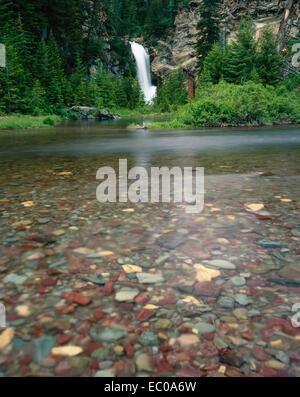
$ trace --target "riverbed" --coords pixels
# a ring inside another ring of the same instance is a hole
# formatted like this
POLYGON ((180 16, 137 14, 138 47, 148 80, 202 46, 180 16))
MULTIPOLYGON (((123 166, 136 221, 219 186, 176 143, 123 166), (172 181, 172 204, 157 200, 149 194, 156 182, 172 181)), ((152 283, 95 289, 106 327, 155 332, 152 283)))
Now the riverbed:
POLYGON ((247 129, 208 129, 181 131, 154 131, 127 129, 128 124, 142 120, 120 120, 101 123, 69 123, 50 129, 1 132, 0 137, 0 222, 1 244, 0 269, 0 300, 6 309, 6 327, 0 336, 0 374, 4 376, 221 376, 299 376, 300 344, 300 296, 300 214, 300 126, 247 129), (203 213, 193 214, 186 213, 186 203, 99 203, 96 198, 96 170, 107 165, 118 171, 119 159, 127 159, 129 167, 205 167, 205 203, 203 213))

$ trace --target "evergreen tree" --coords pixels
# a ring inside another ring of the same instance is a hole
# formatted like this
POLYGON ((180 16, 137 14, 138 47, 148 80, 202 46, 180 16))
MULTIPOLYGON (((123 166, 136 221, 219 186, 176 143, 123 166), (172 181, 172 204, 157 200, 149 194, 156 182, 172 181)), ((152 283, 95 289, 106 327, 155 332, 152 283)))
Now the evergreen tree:
POLYGON ((276 85, 280 80, 281 74, 282 62, 277 50, 277 41, 271 27, 269 25, 263 30, 261 38, 259 41, 259 49, 256 58, 256 69, 259 75, 261 80, 264 85, 276 85))
POLYGON ((55 107, 59 107, 63 106, 63 96, 64 74, 61 59, 58 47, 54 36, 51 31, 47 44, 47 99, 49 103, 55 107))
POLYGON ((204 60, 208 54, 212 47, 215 42, 219 41, 219 20, 220 22, 219 14, 220 0, 203 0, 199 7, 200 20, 197 25, 198 35, 196 46, 197 55, 198 61, 197 65, 200 72, 202 71, 203 67, 204 60))
POLYGON ((38 45, 34 59, 33 66, 32 64, 34 77, 39 80, 39 82, 44 86, 48 85, 47 84, 47 63, 48 65, 47 56, 47 49, 46 44, 44 39, 41 39, 38 45))
POLYGON ((44 89, 40 83, 39 80, 36 80, 32 89, 30 101, 30 109, 32 114, 37 115, 42 114, 44 111, 46 107, 46 103, 45 99, 46 93, 44 89))
POLYGON ((182 70, 178 70, 169 74, 170 75, 166 78, 161 87, 158 94, 158 105, 162 111, 166 112, 172 110, 176 110, 178 106, 183 105, 187 103, 187 90, 185 86, 185 80, 184 75, 182 70))
POLYGON ((253 20, 249 19, 243 19, 241 22, 237 32, 235 40, 227 48, 224 61, 224 76, 226 81, 237 84, 242 84, 248 80, 252 71, 255 66, 257 44, 255 40, 255 29, 253 20))
POLYGON ((203 68, 203 72, 201 73, 200 80, 203 83, 207 82, 209 83, 218 84, 222 77, 223 73, 223 53, 219 43, 215 43, 210 51, 204 61, 203 68))

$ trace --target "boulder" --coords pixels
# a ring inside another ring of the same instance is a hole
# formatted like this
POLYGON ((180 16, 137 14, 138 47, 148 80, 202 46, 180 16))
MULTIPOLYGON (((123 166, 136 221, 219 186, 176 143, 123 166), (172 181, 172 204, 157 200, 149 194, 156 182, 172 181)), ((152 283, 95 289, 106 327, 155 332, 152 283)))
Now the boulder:
POLYGON ((121 117, 118 115, 112 115, 108 110, 104 109, 100 109, 95 107, 77 106, 74 106, 72 107, 67 109, 68 114, 69 113, 75 113, 79 119, 88 120, 90 119, 105 120, 119 119, 121 117))

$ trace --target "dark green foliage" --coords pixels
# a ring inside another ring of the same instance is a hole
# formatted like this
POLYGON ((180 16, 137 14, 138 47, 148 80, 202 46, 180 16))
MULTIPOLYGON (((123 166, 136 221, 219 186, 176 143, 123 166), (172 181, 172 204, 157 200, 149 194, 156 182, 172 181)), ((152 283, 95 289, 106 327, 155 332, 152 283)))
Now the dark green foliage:
POLYGON ((256 68, 261 80, 263 84, 268 85, 275 85, 279 82, 281 75, 282 65, 282 61, 277 51, 277 41, 275 36, 270 26, 268 26, 263 30, 261 39, 259 41, 259 47, 258 52, 256 58, 256 68))
POLYGON ((196 99, 182 108, 181 108, 174 121, 153 125, 153 128, 158 127, 185 127, 218 126, 261 125, 269 123, 292 122, 300 122, 300 96, 297 92, 291 93, 283 87, 277 88, 269 86, 266 87, 261 84, 257 84, 250 82, 243 86, 230 84, 223 81, 217 85, 211 85, 207 87, 201 87, 197 94, 196 99))
POLYGON ((166 112, 177 109, 178 107, 187 103, 187 90, 185 84, 185 78, 181 69, 172 73, 166 78, 161 87, 158 93, 157 105, 161 111, 166 112))
POLYGON ((249 80, 252 71, 256 66, 256 56, 257 44, 255 40, 255 31, 254 22, 250 19, 243 19, 241 22, 234 41, 227 48, 224 61, 224 77, 226 81, 238 84, 242 84, 249 80))
POLYGON ((200 82, 203 84, 208 83, 217 84, 221 79, 223 74, 224 60, 224 56, 221 48, 219 43, 215 43, 205 59, 203 66, 203 70, 200 76, 200 82))
POLYGON ((219 25, 220 20, 219 13, 219 9, 221 2, 220 0, 203 0, 199 8, 199 15, 200 19, 197 25, 198 37, 196 47, 197 54, 198 60, 198 68, 200 72, 202 71, 205 58, 208 54, 212 47, 214 43, 219 41, 219 36, 220 32, 219 25))
POLYGON ((209 83, 216 84, 222 79, 230 83, 243 85, 249 81, 266 85, 277 85, 282 78, 282 60, 277 50, 277 41, 275 36, 270 27, 267 26, 263 31, 259 41, 255 40, 255 28, 252 19, 244 19, 241 22, 235 38, 226 48, 224 54, 218 43, 215 43, 205 59, 203 65, 203 70, 200 76, 200 81, 201 85, 209 83))

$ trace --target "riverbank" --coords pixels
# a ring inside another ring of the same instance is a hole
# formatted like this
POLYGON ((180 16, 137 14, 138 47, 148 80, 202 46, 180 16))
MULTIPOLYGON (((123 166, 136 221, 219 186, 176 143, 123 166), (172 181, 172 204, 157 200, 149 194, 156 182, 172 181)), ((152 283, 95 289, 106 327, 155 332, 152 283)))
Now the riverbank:
POLYGON ((298 92, 289 92, 284 86, 276 87, 267 86, 250 82, 244 85, 238 85, 222 82, 216 85, 200 86, 196 94, 196 98, 188 104, 180 107, 170 121, 150 123, 147 128, 154 129, 167 129, 205 127, 253 127, 279 125, 294 124, 300 123, 300 96, 298 92))
POLYGON ((47 128, 55 126, 60 120, 61 122, 61 117, 57 115, 46 115, 41 116, 21 115, 10 115, 8 116, 0 117, 0 130, 22 129, 33 128, 47 128))

